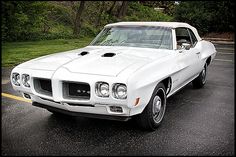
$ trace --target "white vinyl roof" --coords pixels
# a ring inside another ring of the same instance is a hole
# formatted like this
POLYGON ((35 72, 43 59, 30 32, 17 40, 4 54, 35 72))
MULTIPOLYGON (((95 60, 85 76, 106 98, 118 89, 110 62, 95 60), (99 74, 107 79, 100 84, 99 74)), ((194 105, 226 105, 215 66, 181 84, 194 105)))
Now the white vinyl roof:
POLYGON ((201 39, 195 27, 192 26, 186 23, 182 22, 116 22, 118 23, 113 23, 105 25, 105 27, 122 26, 158 26, 171 28, 184 27, 191 29, 194 33, 198 40, 202 40, 201 39))
POLYGON ((181 22, 119 22, 115 23, 108 24, 104 27, 119 26, 160 26, 173 28, 180 27, 192 27, 189 24, 181 22))

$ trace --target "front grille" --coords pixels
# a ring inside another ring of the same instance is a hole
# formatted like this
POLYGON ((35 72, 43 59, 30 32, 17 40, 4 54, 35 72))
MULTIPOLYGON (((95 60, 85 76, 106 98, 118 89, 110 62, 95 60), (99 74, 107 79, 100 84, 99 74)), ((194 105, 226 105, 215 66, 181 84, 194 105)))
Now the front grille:
POLYGON ((52 96, 52 90, 51 81, 50 79, 38 78, 34 78, 34 86, 35 90, 37 93, 49 96, 52 96))
POLYGON ((90 85, 88 83, 78 82, 63 82, 63 97, 66 99, 83 99, 87 100, 90 99, 90 85))

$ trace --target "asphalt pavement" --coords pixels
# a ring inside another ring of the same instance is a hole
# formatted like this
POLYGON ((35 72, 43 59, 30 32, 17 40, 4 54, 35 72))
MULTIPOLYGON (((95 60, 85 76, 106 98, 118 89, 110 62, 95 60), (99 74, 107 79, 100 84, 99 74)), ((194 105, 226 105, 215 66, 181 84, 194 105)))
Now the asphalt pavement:
MULTIPOLYGON (((34 107, 29 103, 2 96, 2 101, 1 105, 2 113, 2 132, 1 151, 2 155, 66 155, 108 155, 112 156, 117 155, 122 156, 133 155, 138 156, 161 155, 209 155, 213 156, 217 155, 235 155, 235 127, 234 78, 234 67, 235 61, 234 44, 220 44, 219 42, 215 44, 218 52, 216 58, 208 68, 208 72, 206 85, 201 89, 193 89, 191 83, 171 97, 167 101, 166 113, 161 126, 155 132, 148 132, 140 130, 132 120, 125 122, 78 117, 62 116, 53 115, 45 109, 34 107)), ((10 68, 2 68, 2 93, 6 93, 20 97, 20 94, 13 90, 9 81, 10 68)))

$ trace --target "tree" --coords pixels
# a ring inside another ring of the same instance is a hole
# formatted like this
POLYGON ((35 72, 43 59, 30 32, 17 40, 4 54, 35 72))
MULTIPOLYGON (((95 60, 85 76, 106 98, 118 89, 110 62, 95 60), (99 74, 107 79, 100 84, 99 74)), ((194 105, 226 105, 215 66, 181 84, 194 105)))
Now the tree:
POLYGON ((118 16, 117 17, 121 19, 122 18, 126 15, 126 13, 128 6, 128 1, 123 1, 118 13, 118 16))
POLYGON ((94 36, 101 30, 104 25, 122 20, 125 21, 170 21, 171 17, 153 9, 153 7, 143 6, 141 2, 135 1, 131 2, 125 1, 96 1, 98 2, 90 1, 85 2, 83 1, 1 1, 2 11, 2 41, 7 41, 39 40, 65 38, 72 38, 80 36, 94 36))
POLYGON ((81 29, 82 25, 82 21, 83 17, 82 15, 84 11, 85 7, 85 1, 63 1, 59 2, 52 2, 52 3, 62 7, 56 7, 60 10, 60 14, 64 15, 59 18, 59 19, 64 21, 70 23, 73 29, 73 35, 77 37, 79 36, 81 29))
POLYGON ((174 15, 175 22, 176 21, 186 22, 194 26, 198 29, 200 34, 202 35, 209 32, 223 32, 234 31, 234 2, 230 1, 188 1, 184 2, 180 2, 180 4, 176 7, 174 15))
POLYGON ((154 8, 156 7, 160 8, 164 8, 164 13, 168 14, 169 15, 173 15, 173 11, 175 7, 175 1, 139 1, 140 3, 146 6, 154 8))
POLYGON ((47 2, 33 1, 2 1, 2 34, 3 32, 2 39, 5 40, 11 41, 22 40, 33 39, 38 36, 40 36, 38 34, 44 31, 48 31, 44 24, 45 23, 47 23, 48 19, 47 14, 49 9, 48 6, 49 6, 47 2))
POLYGON ((79 6, 79 8, 77 4, 76 7, 76 13, 75 17, 74 22, 73 34, 78 37, 79 35, 82 23, 81 21, 82 17, 83 9, 84 11, 85 1, 81 1, 79 6))
POLYGON ((115 8, 116 2, 117 1, 113 1, 113 3, 110 8, 107 12, 107 13, 111 15, 114 8, 115 8))
POLYGON ((101 19, 105 6, 105 1, 102 1, 99 12, 95 25, 96 27, 99 26, 101 19))

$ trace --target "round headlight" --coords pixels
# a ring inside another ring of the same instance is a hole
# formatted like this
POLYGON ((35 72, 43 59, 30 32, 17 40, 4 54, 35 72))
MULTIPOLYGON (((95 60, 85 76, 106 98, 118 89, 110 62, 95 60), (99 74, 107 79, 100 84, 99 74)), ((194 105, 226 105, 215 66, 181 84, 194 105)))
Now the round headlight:
POLYGON ((13 84, 17 86, 20 86, 20 74, 18 73, 13 73, 12 75, 12 79, 11 79, 13 84))
POLYGON ((30 87, 30 76, 27 74, 23 74, 22 77, 22 84, 26 87, 30 87))
POLYGON ((115 84, 113 87, 113 94, 115 98, 122 99, 126 99, 127 97, 127 89, 126 85, 122 84, 115 84))
POLYGON ((109 97, 109 84, 104 82, 97 82, 96 85, 95 89, 96 91, 97 96, 102 97, 109 97))

